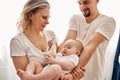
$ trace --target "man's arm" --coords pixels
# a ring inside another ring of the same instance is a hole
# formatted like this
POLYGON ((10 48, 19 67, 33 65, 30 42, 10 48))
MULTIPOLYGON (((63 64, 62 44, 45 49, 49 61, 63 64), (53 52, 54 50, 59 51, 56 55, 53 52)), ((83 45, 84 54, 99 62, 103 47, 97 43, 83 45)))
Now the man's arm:
POLYGON ((78 66, 81 67, 85 66, 88 62, 92 56, 94 52, 99 45, 100 44, 104 41, 107 40, 104 36, 97 32, 95 32, 86 43, 83 50, 81 55, 80 56, 79 62, 78 66))
POLYGON ((83 50, 79 58, 79 63, 77 67, 75 68, 74 69, 72 73, 72 77, 73 76, 75 80, 79 79, 84 76, 84 69, 83 71, 81 67, 83 67, 87 64, 94 53, 94 52, 99 45, 100 44, 104 41, 107 40, 104 36, 97 32, 95 32, 89 39, 84 46, 83 50))

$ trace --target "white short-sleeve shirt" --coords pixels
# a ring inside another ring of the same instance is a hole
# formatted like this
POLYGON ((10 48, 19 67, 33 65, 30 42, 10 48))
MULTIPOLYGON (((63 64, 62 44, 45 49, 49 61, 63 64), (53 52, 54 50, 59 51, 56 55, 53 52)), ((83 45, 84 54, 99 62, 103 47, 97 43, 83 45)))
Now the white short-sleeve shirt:
POLYGON ((100 44, 97 48, 95 52, 91 58, 86 66, 86 70, 85 75, 83 79, 84 80, 103 80, 104 65, 105 59, 104 60, 105 56, 105 51, 109 41, 111 38, 115 30, 115 25, 116 27, 115 20, 111 17, 109 17, 105 15, 101 14, 93 21, 92 22, 88 24, 89 23, 86 23, 85 19, 82 15, 78 14, 74 15, 73 15, 70 20, 69 25, 69 27, 70 25, 69 30, 72 30, 77 31, 77 39, 81 40, 84 45, 90 37, 92 35, 93 35, 94 32, 98 32, 99 33, 105 37, 106 37, 107 40, 100 44))

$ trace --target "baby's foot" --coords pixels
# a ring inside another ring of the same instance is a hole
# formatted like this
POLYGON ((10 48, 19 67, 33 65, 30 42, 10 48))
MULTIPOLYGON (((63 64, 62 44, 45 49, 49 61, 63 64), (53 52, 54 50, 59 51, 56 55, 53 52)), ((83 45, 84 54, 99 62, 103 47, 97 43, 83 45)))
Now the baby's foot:
POLYGON ((24 71, 20 69, 17 70, 17 74, 22 80, 23 76, 23 75, 25 71, 24 71))
POLYGON ((20 69, 18 69, 17 73, 19 77, 23 80, 33 80, 34 76, 33 74, 27 71, 24 71, 20 69))

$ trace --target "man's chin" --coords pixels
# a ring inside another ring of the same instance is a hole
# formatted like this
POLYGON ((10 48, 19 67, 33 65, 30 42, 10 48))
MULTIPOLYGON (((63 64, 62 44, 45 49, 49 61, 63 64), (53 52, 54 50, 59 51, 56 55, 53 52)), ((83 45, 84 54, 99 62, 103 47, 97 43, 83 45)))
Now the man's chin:
POLYGON ((90 17, 90 13, 83 13, 83 16, 86 17, 90 17))

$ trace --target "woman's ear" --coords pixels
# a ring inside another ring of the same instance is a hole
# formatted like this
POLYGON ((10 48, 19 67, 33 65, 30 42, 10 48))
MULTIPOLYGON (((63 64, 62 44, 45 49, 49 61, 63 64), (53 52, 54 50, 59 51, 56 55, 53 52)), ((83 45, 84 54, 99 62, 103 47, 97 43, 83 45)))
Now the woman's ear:
POLYGON ((32 18, 32 14, 33 16, 32 11, 29 15, 29 19, 31 20, 32 18))

